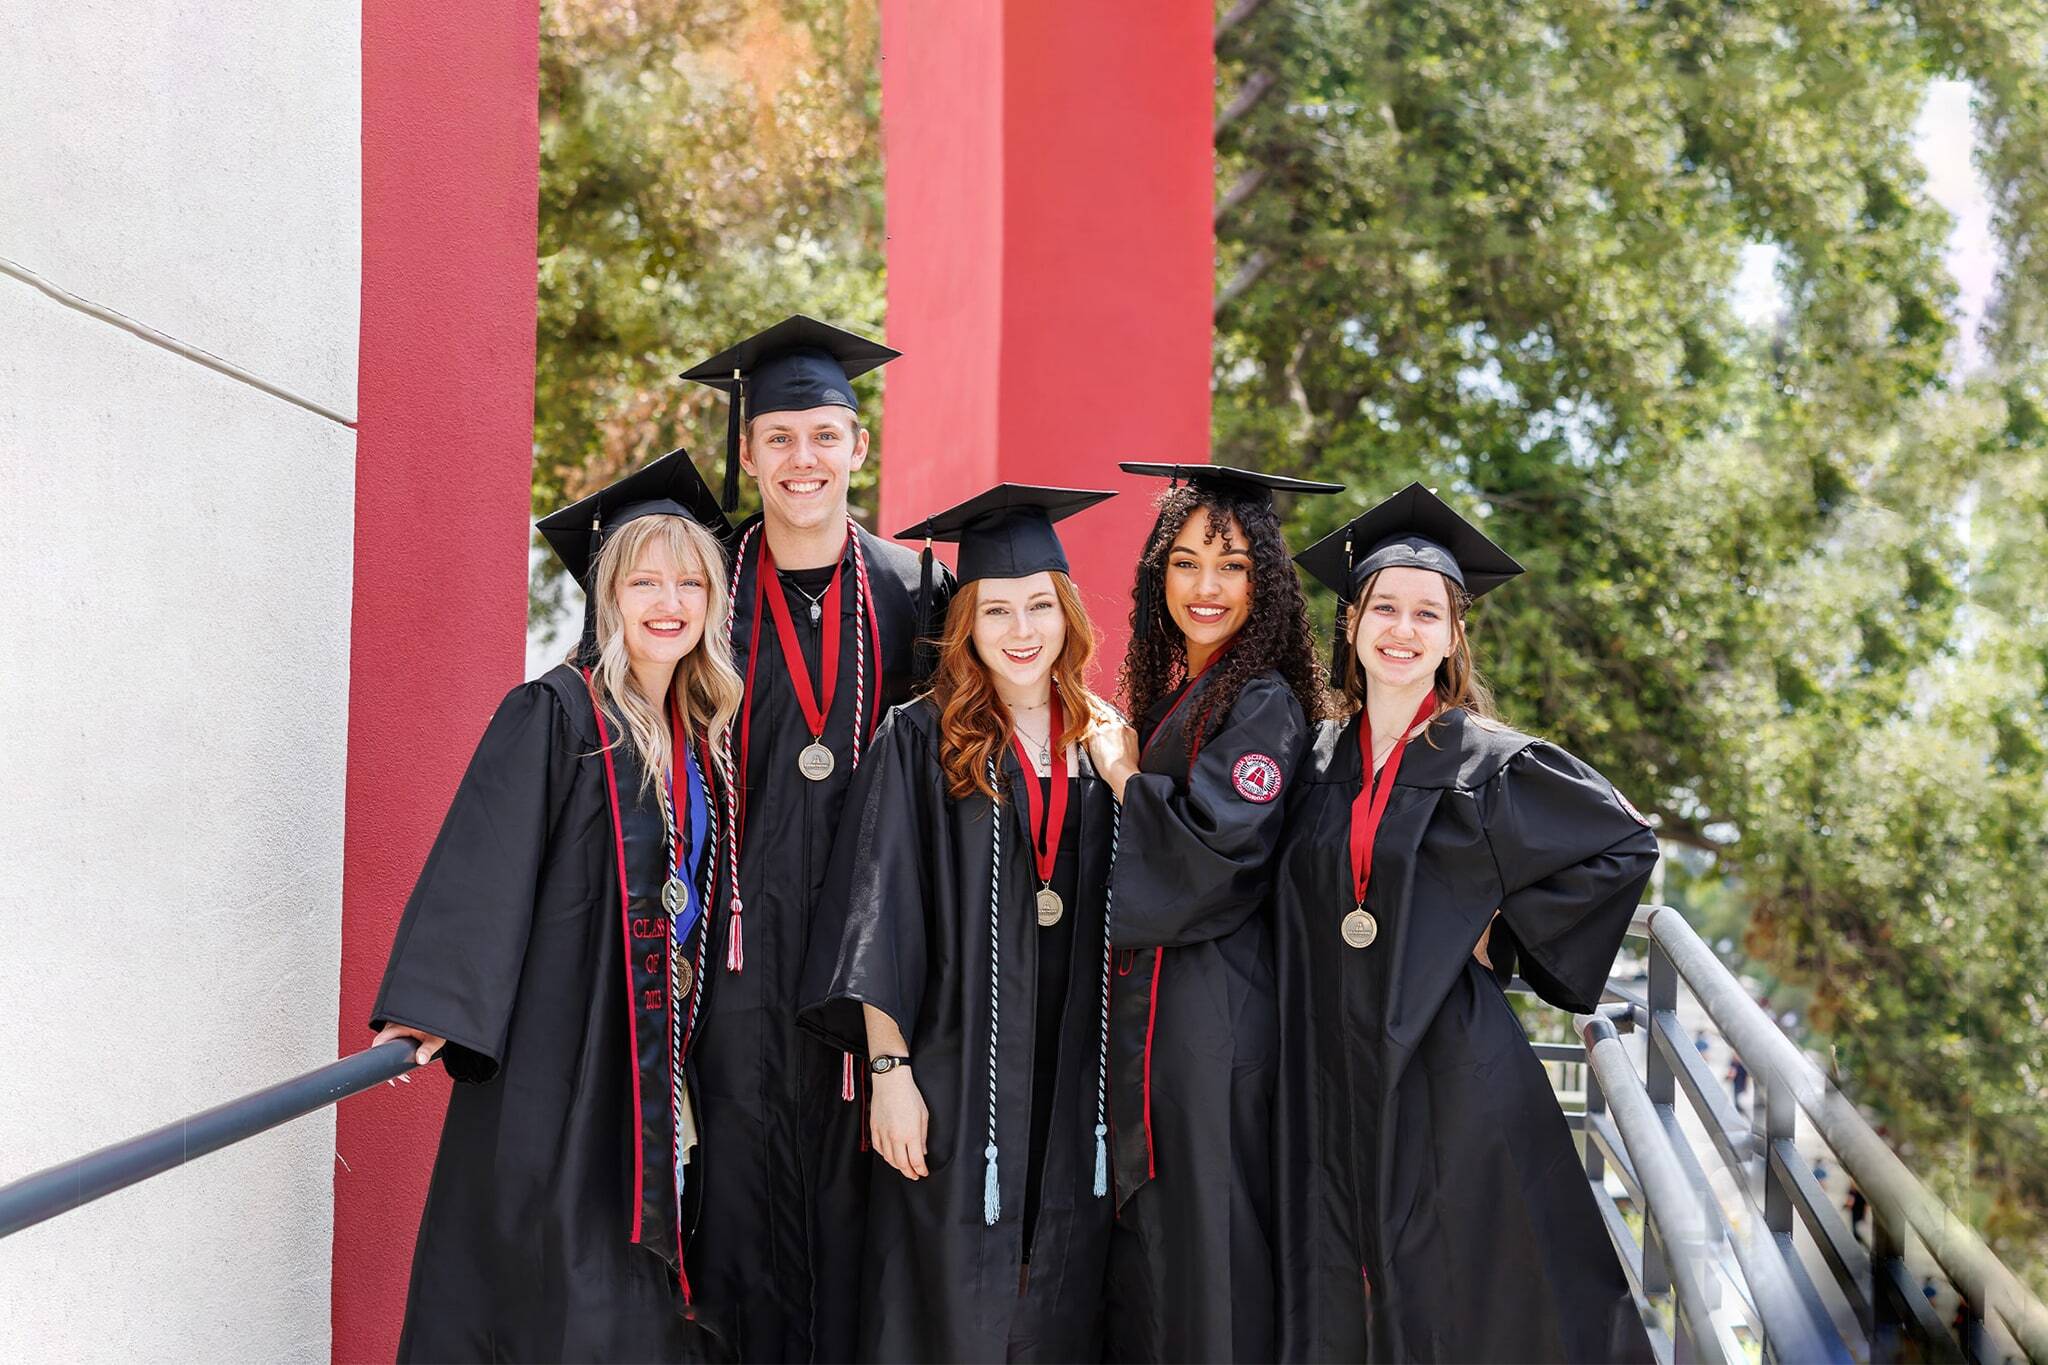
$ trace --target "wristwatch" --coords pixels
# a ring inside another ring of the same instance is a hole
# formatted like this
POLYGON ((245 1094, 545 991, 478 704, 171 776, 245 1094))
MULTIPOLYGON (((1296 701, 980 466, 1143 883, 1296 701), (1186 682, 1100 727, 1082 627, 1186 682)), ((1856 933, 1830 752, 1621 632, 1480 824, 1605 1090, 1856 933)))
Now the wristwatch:
POLYGON ((868 1067, 872 1074, 879 1075, 885 1074, 900 1066, 909 1067, 911 1059, 907 1056, 891 1055, 878 1055, 869 1060, 868 1067))

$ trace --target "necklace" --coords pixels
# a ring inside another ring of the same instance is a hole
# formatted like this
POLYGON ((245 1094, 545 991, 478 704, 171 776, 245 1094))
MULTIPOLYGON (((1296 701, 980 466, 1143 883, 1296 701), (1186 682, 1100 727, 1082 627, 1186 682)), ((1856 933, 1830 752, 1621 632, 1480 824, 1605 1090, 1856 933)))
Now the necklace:
POLYGON ((1050 734, 1050 725, 1043 737, 1032 733, 1022 726, 1013 724, 1013 729, 1020 739, 1029 744, 1039 772, 1049 771, 1051 765, 1050 734))
POLYGON ((808 622, 814 629, 820 625, 822 618, 822 603, 824 596, 831 590, 829 585, 814 595, 792 580, 786 572, 777 574, 782 583, 796 591, 808 604, 808 622))

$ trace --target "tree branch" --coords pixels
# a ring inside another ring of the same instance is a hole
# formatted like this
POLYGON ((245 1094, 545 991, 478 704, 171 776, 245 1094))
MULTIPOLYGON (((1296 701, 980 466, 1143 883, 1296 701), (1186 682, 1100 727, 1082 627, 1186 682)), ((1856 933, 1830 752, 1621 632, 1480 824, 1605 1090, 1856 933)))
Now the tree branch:
POLYGON ((1224 218, 1239 208, 1258 190, 1270 173, 1270 167, 1258 166, 1247 171, 1232 184, 1219 200, 1215 207, 1211 225, 1219 225, 1224 218))
POLYGON ((1218 316, 1260 278, 1273 263, 1272 253, 1262 247, 1254 250, 1246 259, 1232 278, 1217 294, 1212 311, 1212 317, 1218 316))
POLYGON ((1271 70, 1261 69, 1253 73, 1217 117, 1214 128, 1214 135, 1219 135, 1258 105, 1278 83, 1279 77, 1271 70))
POLYGON ((1255 14, 1265 5, 1266 0, 1236 0, 1238 1, 1216 21, 1214 32, 1215 39, 1220 43, 1221 39, 1232 30, 1255 14))

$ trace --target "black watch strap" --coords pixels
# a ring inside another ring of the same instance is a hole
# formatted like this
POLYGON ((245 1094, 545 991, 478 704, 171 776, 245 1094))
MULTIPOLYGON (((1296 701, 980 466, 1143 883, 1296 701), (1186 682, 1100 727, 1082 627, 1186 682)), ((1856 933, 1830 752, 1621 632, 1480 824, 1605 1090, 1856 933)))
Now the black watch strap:
POLYGON ((907 1055, 885 1055, 876 1056, 870 1059, 868 1066, 871 1073, 877 1075, 884 1074, 900 1066, 908 1067, 911 1060, 907 1055))

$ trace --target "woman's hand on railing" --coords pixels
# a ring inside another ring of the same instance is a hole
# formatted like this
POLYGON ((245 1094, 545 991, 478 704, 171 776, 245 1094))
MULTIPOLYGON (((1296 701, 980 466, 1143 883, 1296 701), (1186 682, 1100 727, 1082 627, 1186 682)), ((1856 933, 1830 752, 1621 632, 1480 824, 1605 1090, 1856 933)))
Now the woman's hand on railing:
POLYGON ((416 1051, 416 1064, 424 1066, 446 1045, 444 1038, 401 1025, 386 1025, 376 1036, 371 1046, 374 1047, 399 1038, 410 1038, 421 1044, 416 1051))
POLYGON ((929 1118, 927 1106, 908 1066, 900 1066, 874 1078, 871 1107, 871 1138, 874 1149, 893 1168, 908 1179, 915 1180, 928 1176, 926 1145, 929 1118))

